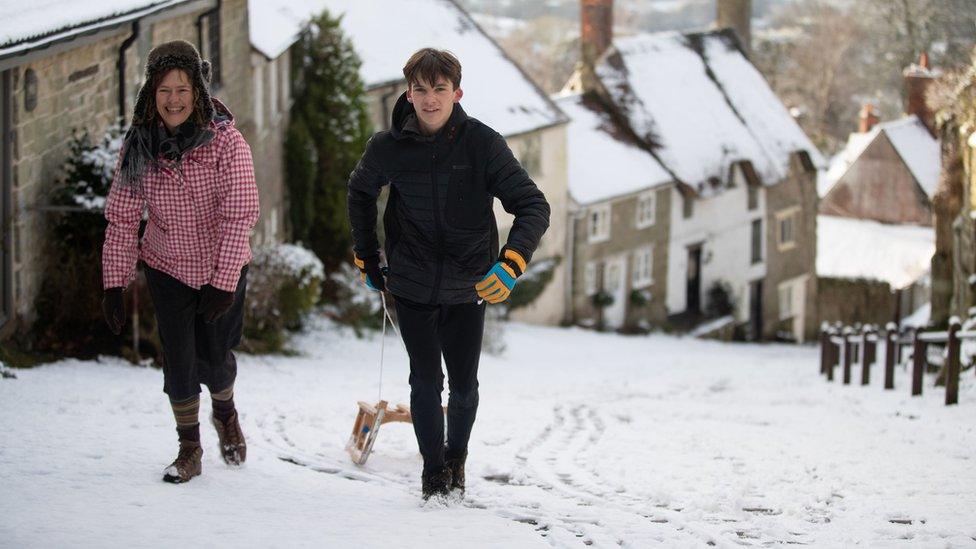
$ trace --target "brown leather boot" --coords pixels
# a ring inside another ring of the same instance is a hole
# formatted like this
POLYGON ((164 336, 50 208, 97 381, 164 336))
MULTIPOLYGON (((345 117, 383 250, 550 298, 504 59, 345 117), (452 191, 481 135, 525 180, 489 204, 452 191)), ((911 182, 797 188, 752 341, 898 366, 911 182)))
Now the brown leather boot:
POLYGON ((224 461, 229 465, 239 466, 245 462, 246 458, 246 445, 239 421, 238 414, 236 410, 225 423, 211 415, 211 420, 215 427, 218 436, 221 455, 224 461))
POLYGON ((180 440, 180 447, 178 455, 175 461, 168 467, 164 471, 163 481, 171 483, 182 483, 187 482, 194 477, 200 475, 202 471, 202 458, 203 452, 199 442, 187 440, 180 440))

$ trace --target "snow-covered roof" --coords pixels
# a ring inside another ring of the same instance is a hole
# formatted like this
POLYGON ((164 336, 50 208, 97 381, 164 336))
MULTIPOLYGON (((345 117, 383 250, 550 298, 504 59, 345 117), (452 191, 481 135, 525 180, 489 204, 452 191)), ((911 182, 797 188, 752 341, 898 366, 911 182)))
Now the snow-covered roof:
POLYGON ((579 94, 572 94, 557 98, 556 103, 570 119, 567 129, 567 163, 570 195, 580 204, 590 204, 635 192, 668 182, 673 179, 654 157, 620 134, 608 116, 596 101, 579 94))
POLYGON ((764 184, 776 184, 787 175, 791 153, 805 150, 816 167, 825 167, 824 160, 755 67, 743 56, 731 34, 725 30, 707 33, 687 34, 664 32, 617 39, 595 68, 597 75, 624 113, 635 132, 655 144, 658 158, 683 181, 706 193, 710 187, 708 181, 724 181, 733 162, 749 159, 764 184))
POLYGON ((183 0, 36 0, 29 2, 19 0, 0 0, 0 20, 4 21, 0 29, 0 56, 15 54, 104 27, 121 23, 188 1, 183 0))
POLYGON ((893 146, 925 193, 931 198, 934 194, 937 187, 941 171, 941 154, 939 141, 933 137, 923 123, 914 114, 902 118, 877 124, 867 133, 851 133, 844 149, 831 160, 830 166, 818 185, 819 196, 825 196, 846 173, 874 140, 883 134, 893 146))
POLYGON ((298 40, 300 32, 313 14, 322 11, 324 2, 320 1, 294 0, 248 0, 249 33, 251 45, 266 57, 272 59, 279 57, 298 40))
POLYGON ((457 56, 463 67, 462 86, 465 95, 461 103, 469 114, 488 124, 503 135, 514 135, 565 121, 565 116, 513 61, 507 57, 499 46, 486 35, 464 10, 451 0, 399 0, 392 2, 354 0, 327 0, 326 4, 334 14, 344 14, 341 25, 351 38, 363 62, 361 70, 366 87, 402 80, 402 67, 409 55, 423 46, 449 50, 457 56))
POLYGON ((375 0, 251 0, 252 9, 260 5, 258 12, 269 15, 266 21, 251 13, 251 44, 268 57, 276 57, 294 41, 304 22, 325 9, 342 18, 342 27, 362 60, 361 75, 367 88, 403 81, 402 66, 411 54, 424 46, 451 50, 463 65, 462 87, 465 95, 461 103, 469 114, 491 126, 503 135, 515 135, 565 121, 565 117, 555 105, 481 29, 470 16, 452 0, 398 0, 394 2, 375 0))
POLYGON ((817 217, 818 246, 816 268, 818 276, 835 278, 880 280, 889 283, 894 289, 903 288, 913 283, 929 271, 931 258, 935 250, 935 233, 932 228, 913 225, 891 225, 868 220, 822 215, 817 217))

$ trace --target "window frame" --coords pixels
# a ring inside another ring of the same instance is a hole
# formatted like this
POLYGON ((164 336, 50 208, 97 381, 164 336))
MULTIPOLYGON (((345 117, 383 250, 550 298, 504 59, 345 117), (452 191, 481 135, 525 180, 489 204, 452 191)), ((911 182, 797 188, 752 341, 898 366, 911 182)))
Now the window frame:
POLYGON ((631 272, 631 289, 642 289, 653 285, 654 250, 654 246, 646 246, 637 249, 632 253, 631 272))
POLYGON ((797 240, 797 228, 798 214, 801 209, 797 206, 786 209, 776 213, 776 232, 777 246, 780 251, 786 251, 794 248, 798 245, 797 240), (784 228, 789 227, 789 240, 784 239, 784 228))
POLYGON ((595 295, 597 292, 597 263, 595 262, 589 261, 585 263, 583 276, 584 294, 589 297, 595 295))
POLYGON ((587 212, 587 239, 588 243, 596 243, 610 240, 611 228, 611 218, 612 210, 610 204, 604 204, 591 207, 587 212))
POLYGON ((753 265, 760 264, 764 261, 763 246, 763 222, 762 218, 752 219, 750 226, 750 264, 753 265))
POLYGON ((638 195, 636 203, 636 216, 635 225, 637 229, 644 229, 655 225, 656 221, 656 209, 657 203, 655 191, 648 191, 638 195))

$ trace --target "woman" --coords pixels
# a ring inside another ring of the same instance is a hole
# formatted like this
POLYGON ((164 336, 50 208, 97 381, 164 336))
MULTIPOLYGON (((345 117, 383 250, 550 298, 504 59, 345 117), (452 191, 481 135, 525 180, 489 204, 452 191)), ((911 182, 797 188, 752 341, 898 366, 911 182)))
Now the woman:
POLYGON ((176 420, 180 448, 177 458, 164 472, 163 481, 182 483, 201 473, 202 452, 198 419, 200 383, 207 385, 212 397, 212 420, 217 432, 222 457, 229 465, 240 465, 246 459, 246 447, 233 399, 237 363, 232 349, 241 341, 247 265, 251 258, 249 236, 259 216, 258 196, 250 150, 226 107, 208 94, 210 63, 201 59, 194 45, 182 40, 154 47, 147 58, 145 82, 136 102, 131 126, 124 139, 104 215, 108 221, 103 251, 103 311, 110 329, 119 335, 126 319, 122 291, 135 277, 137 260, 142 260, 154 306, 163 353, 164 392, 168 395, 176 420), (138 232, 144 209, 149 213, 140 247, 138 232))

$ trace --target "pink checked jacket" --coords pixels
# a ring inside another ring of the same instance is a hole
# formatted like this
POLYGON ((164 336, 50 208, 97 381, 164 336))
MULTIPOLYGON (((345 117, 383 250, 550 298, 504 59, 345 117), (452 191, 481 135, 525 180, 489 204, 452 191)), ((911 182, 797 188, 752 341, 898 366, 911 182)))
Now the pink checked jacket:
MULTIPOLYGON (((234 125, 232 116, 211 124, 215 136, 213 140, 185 154, 180 165, 166 164, 160 172, 147 171, 140 192, 112 184, 104 214, 108 221, 102 255, 104 288, 125 287, 134 279, 137 260, 141 259, 149 266, 172 276, 189 286, 197 289, 206 284, 231 292, 235 291, 241 270, 251 259, 250 234, 259 217, 259 203, 250 148, 234 125), (148 222, 140 245, 138 238, 138 228, 144 209, 148 210, 148 222)), ((229 113, 223 105, 218 105, 218 112, 229 113)))

